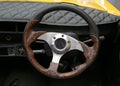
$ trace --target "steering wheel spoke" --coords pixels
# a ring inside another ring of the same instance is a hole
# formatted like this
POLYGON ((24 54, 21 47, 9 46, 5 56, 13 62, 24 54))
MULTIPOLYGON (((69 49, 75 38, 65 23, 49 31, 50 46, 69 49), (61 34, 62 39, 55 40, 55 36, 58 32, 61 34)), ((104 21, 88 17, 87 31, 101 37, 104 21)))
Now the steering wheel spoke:
POLYGON ((52 61, 53 63, 57 63, 58 64, 60 60, 63 55, 64 54, 58 54, 53 51, 53 56, 52 61))
POLYGON ((70 50, 78 50, 82 52, 84 52, 83 47, 82 49, 81 43, 77 40, 71 37, 70 36, 70 40, 71 44, 70 42, 71 45, 70 50))
POLYGON ((49 71, 51 71, 57 73, 57 71, 59 64, 57 63, 51 62, 49 67, 48 70, 49 71))
POLYGON ((50 46, 52 41, 53 36, 57 34, 58 33, 48 32, 47 33, 43 33, 45 34, 39 36, 37 39, 37 40, 41 40, 46 41, 50 46))

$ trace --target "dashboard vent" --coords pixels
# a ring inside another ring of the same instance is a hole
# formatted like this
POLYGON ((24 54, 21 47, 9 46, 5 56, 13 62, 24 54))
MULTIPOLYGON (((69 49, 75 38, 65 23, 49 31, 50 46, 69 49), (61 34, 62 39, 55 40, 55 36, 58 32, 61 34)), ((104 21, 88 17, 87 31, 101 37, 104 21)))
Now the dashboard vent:
POLYGON ((0 31, 5 32, 23 32, 26 24, 25 22, 0 22, 0 31))
POLYGON ((0 22, 0 56, 5 57, 3 56, 8 56, 6 57, 11 56, 26 56, 26 54, 23 44, 23 34, 26 23, 24 22, 0 22))

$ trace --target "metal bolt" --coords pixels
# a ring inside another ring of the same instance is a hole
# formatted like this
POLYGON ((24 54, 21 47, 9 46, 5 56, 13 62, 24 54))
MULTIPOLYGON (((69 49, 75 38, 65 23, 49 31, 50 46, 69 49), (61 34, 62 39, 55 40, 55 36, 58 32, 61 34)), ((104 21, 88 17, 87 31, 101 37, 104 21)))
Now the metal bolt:
POLYGON ((56 37, 53 37, 53 39, 56 39, 56 37))
POLYGON ((64 35, 61 36, 64 37, 64 35))

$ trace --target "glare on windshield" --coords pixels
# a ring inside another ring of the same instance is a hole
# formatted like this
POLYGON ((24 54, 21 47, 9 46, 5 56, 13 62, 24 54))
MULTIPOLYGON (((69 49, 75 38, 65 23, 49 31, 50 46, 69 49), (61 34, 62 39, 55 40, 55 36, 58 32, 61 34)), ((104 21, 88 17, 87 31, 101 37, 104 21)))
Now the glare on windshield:
POLYGON ((119 10, 120 10, 120 0, 109 0, 109 2, 113 5, 119 10))

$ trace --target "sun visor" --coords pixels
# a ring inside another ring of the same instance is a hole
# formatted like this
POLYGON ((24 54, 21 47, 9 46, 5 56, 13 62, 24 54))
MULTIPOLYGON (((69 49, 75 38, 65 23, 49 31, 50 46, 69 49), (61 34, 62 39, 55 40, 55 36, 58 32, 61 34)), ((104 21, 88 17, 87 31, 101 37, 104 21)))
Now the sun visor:
POLYGON ((7 2, 5 1, 9 2, 13 1, 14 2, 40 2, 55 3, 68 3, 75 4, 79 6, 87 7, 96 9, 104 11, 108 13, 113 14, 119 16, 120 16, 120 0, 0 0, 0 2, 7 2))

